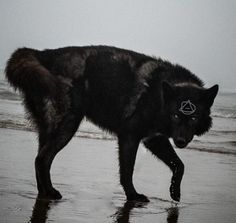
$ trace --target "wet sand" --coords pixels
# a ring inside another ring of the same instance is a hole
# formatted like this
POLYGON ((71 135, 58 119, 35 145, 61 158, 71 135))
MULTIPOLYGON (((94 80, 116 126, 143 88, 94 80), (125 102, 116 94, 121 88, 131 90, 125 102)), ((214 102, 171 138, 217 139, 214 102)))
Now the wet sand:
POLYGON ((81 138, 75 137, 64 150, 60 152, 54 161, 52 168, 52 179, 56 188, 64 195, 62 200, 49 202, 36 200, 37 193, 34 172, 34 160, 37 149, 36 133, 14 130, 0 129, 0 223, 43 222, 54 222, 58 223, 73 222, 94 222, 98 223, 111 222, 150 223, 148 222, 169 223, 179 222, 184 223, 230 223, 234 223, 236 218, 236 156, 195 151, 191 150, 176 150, 185 164, 185 173, 182 184, 182 198, 180 203, 176 204, 171 201, 168 190, 171 176, 171 172, 164 164, 157 160, 140 145, 136 163, 134 177, 134 182, 138 191, 150 197, 150 203, 146 204, 135 203, 127 203, 122 189, 119 184, 118 177, 117 146, 116 141, 109 141, 81 138))

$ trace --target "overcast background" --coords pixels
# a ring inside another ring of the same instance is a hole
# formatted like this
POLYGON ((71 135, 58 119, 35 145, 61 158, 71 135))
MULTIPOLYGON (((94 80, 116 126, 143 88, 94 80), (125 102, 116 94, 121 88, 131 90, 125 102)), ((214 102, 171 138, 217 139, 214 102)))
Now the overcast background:
POLYGON ((130 49, 151 55, 159 56, 172 62, 178 63, 186 67, 203 79, 208 86, 218 83, 222 90, 236 91, 236 69, 235 65, 236 55, 236 0, 230 0, 144 0, 146 1, 137 0, 129 1, 119 0, 42 0, 38 1, 28 0, 0 0, 0 68, 4 68, 6 61, 10 55, 16 48, 24 46, 41 49, 48 48, 54 48, 71 45, 94 45, 98 44, 111 45, 130 49))

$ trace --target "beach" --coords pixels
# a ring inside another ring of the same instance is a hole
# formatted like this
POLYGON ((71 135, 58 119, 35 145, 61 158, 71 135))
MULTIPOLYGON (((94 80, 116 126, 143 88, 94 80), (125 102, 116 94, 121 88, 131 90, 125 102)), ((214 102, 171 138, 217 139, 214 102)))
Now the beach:
POLYGON ((236 218, 236 156, 227 154, 213 153, 183 149, 175 149, 185 164, 185 173, 182 183, 182 193, 181 202, 173 203, 169 195, 169 188, 171 173, 167 166, 156 159, 140 145, 135 167, 134 182, 138 191, 147 195, 151 202, 146 204, 126 202, 124 193, 119 183, 117 155, 117 144, 115 140, 104 140, 74 137, 64 150, 59 153, 53 163, 51 172, 54 185, 63 195, 62 200, 54 201, 37 200, 37 191, 34 170, 34 161, 37 151, 37 140, 36 133, 27 131, 0 128, 0 218, 0 223, 41 222, 54 222, 58 223, 71 222, 133 222, 152 222, 211 223, 234 223, 236 218))
POLYGON ((234 223, 236 218, 236 96, 236 92, 220 92, 212 108, 213 126, 209 132, 201 137, 195 137, 186 149, 175 149, 185 165, 185 171, 181 188, 181 202, 174 204, 169 195, 171 172, 162 162, 154 158, 141 144, 137 156, 134 174, 134 183, 138 192, 147 195, 151 201, 147 204, 127 202, 122 188, 119 183, 117 144, 115 136, 110 135, 88 122, 84 121, 72 140, 56 157, 53 163, 51 171, 53 184, 63 195, 62 200, 54 201, 37 200, 37 191, 34 168, 34 160, 37 153, 37 138, 36 134, 25 117, 21 96, 10 89, 1 71, 0 78, 0 207, 0 223, 16 223, 29 222, 38 223, 51 222, 60 223, 75 222, 88 223, 92 222, 101 223, 111 222, 150 223, 157 222, 162 223, 234 223))

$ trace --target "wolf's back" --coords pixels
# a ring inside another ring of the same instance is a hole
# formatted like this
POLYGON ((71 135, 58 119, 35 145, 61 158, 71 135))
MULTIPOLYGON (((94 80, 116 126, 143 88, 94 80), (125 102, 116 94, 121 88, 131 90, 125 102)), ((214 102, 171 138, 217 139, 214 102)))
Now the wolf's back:
POLYGON ((6 77, 11 85, 15 88, 26 94, 39 95, 46 95, 51 94, 55 91, 56 87, 56 77, 51 74, 48 69, 43 66, 35 55, 41 51, 39 51, 27 48, 20 48, 15 51, 10 58, 7 63, 5 70, 6 77))

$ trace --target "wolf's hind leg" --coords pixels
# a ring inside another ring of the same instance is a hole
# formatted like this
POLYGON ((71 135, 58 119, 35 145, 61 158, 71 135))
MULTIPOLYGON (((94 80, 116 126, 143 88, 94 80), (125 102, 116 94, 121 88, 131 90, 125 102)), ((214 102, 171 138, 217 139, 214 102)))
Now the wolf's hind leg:
POLYGON ((71 139, 77 130, 80 123, 83 118, 83 115, 73 114, 75 113, 71 113, 66 115, 58 125, 58 127, 49 133, 46 133, 41 130, 39 133, 39 147, 38 154, 35 160, 35 167, 37 184, 39 193, 38 197, 48 199, 59 199, 62 197, 59 191, 53 188, 50 175, 50 170, 52 162, 56 155, 71 139))
POLYGON ((180 200, 180 187, 182 179, 184 172, 184 165, 174 150, 172 146, 167 137, 166 137, 162 135, 155 135, 144 140, 144 144, 154 155, 160 159, 172 170, 173 174, 171 181, 170 191, 170 195, 173 200, 178 201, 180 200))

